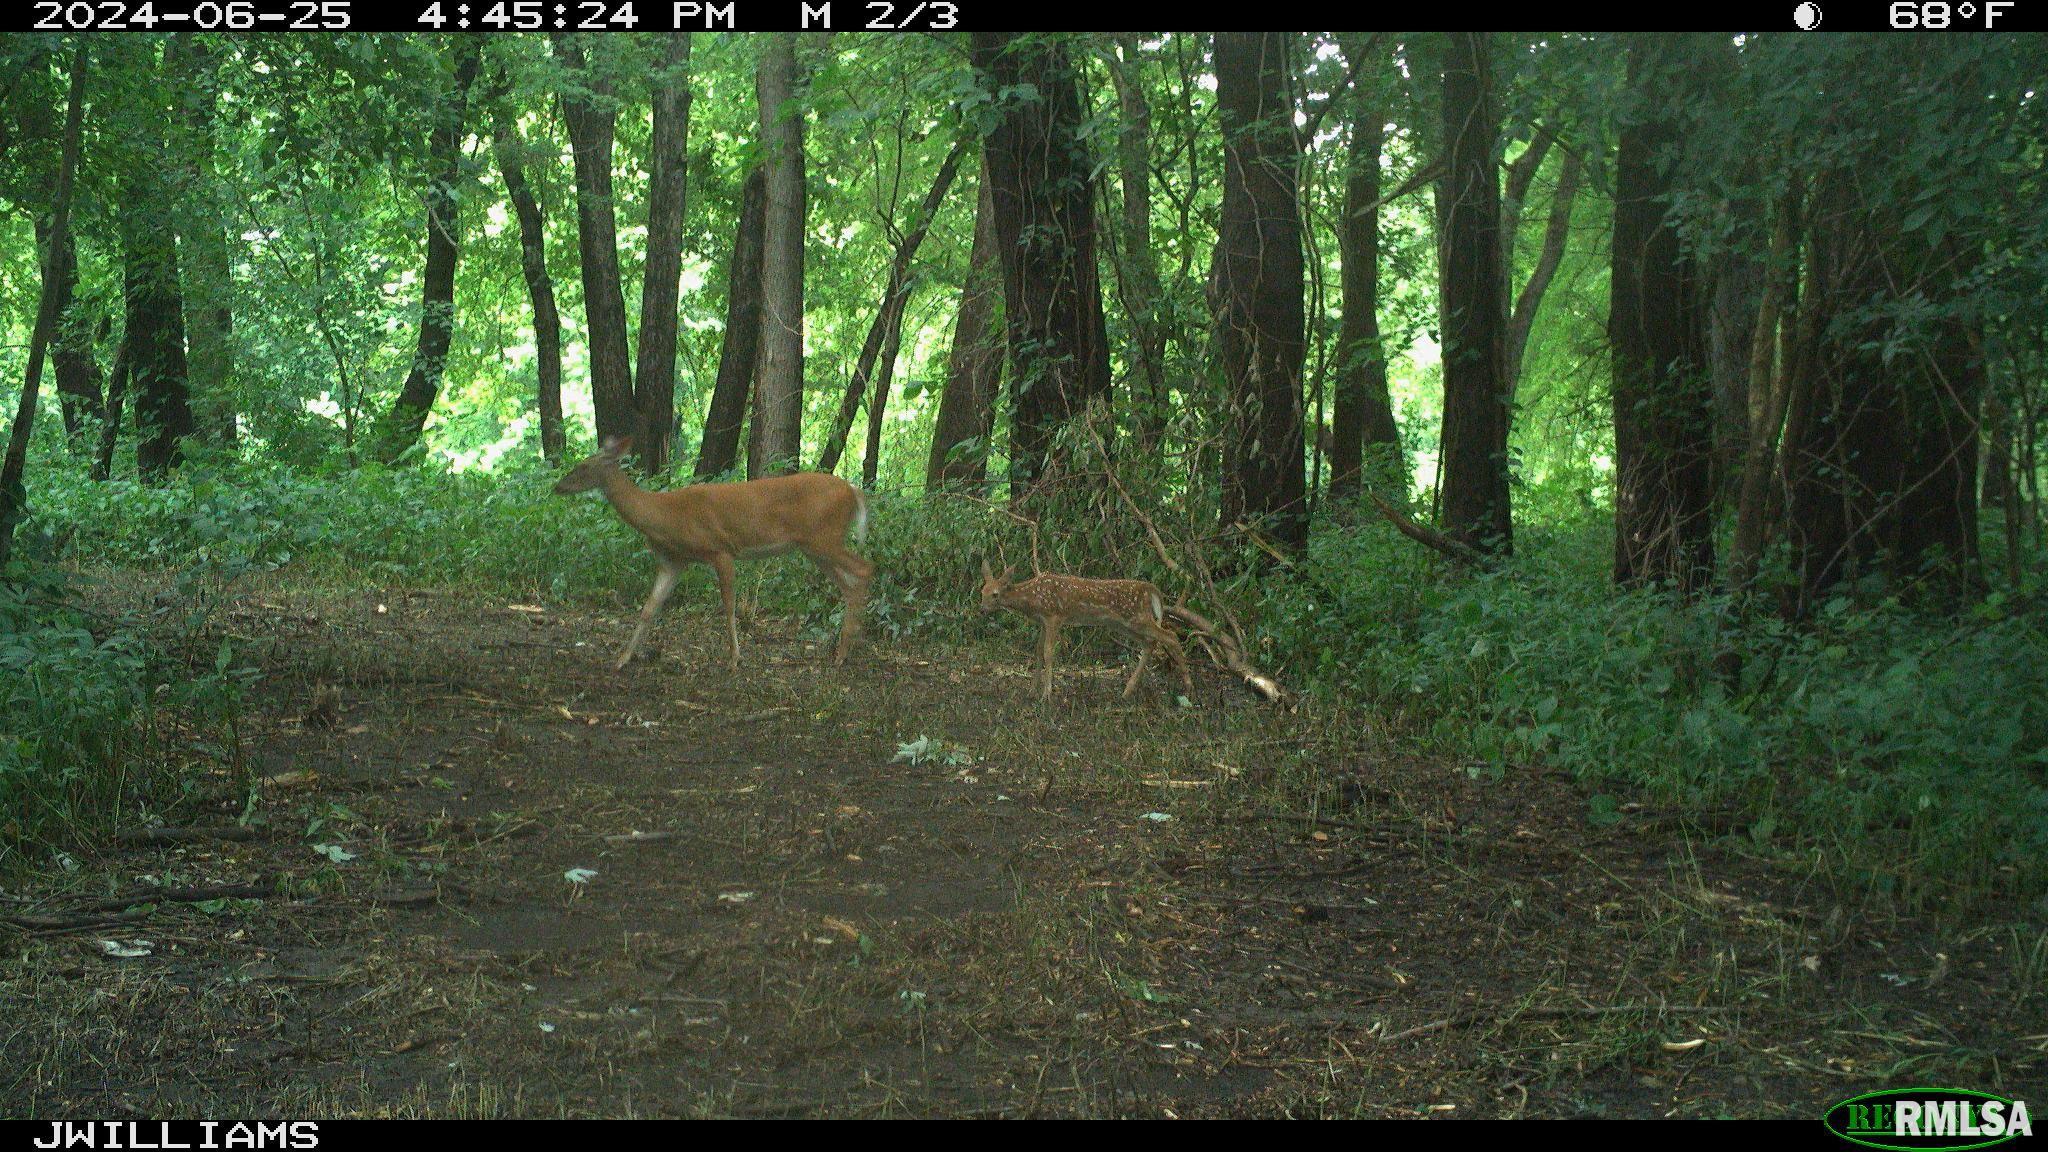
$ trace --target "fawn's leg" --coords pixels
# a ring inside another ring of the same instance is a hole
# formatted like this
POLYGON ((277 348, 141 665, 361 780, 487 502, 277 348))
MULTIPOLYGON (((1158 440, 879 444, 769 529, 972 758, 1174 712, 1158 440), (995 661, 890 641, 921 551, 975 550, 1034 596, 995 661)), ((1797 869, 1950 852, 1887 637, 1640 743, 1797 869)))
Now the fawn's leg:
POLYGON ((728 628, 730 668, 737 673, 740 665, 736 618, 736 602, 735 589, 736 577, 733 558, 726 554, 720 553, 714 555, 709 562, 717 575, 728 628))
POLYGON ((1141 642, 1138 646, 1138 657, 1128 677, 1121 696, 1127 698, 1131 696, 1135 689, 1153 649, 1154 645, 1147 642, 1141 642))
POLYGON ((1059 617, 1049 616, 1042 619, 1039 678, 1040 695, 1043 702, 1049 702, 1052 694, 1052 670, 1061 622, 1059 617))
POLYGON ((663 607, 674 589, 679 573, 676 567, 664 560, 660 564, 656 581, 627 647, 616 663, 614 669, 622 669, 631 661, 651 624, 663 607))
POLYGON ((1191 698, 1193 694, 1192 684, 1185 652, 1178 640, 1172 633, 1162 627, 1160 645, 1165 651, 1178 673, 1183 685, 1183 692, 1191 698))

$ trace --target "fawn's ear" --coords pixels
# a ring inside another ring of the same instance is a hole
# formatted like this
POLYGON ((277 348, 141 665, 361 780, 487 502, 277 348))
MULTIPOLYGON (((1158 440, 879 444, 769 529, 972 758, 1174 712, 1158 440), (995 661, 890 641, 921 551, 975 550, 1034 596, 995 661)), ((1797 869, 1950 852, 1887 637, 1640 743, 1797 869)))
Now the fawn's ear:
POLYGON ((616 436, 604 440, 602 447, 602 454, 615 459, 622 456, 631 449, 631 436, 616 436))
POLYGON ((989 583, 994 581, 994 577, 990 565, 984 556, 981 560, 981 569, 985 583, 989 583))

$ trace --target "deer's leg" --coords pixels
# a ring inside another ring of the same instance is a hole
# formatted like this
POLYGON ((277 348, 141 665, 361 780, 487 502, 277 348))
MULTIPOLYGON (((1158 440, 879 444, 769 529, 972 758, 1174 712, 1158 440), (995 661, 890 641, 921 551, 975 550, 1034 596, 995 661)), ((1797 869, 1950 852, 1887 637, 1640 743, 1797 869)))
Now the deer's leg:
POLYGON ((679 575, 678 569, 664 559, 660 564, 656 581, 649 598, 646 602, 629 643, 615 665, 615 669, 622 669, 631 661, 649 628, 672 593, 679 575))
POLYGON ((1192 684, 1185 652, 1178 640, 1170 631, 1161 627, 1159 642, 1178 673, 1183 685, 1184 694, 1192 698, 1193 693, 1192 684))
POLYGON ((1155 645, 1149 642, 1142 642, 1137 646, 1138 656, 1131 670, 1121 696, 1128 699, 1133 693, 1155 645))
POLYGON ((717 575, 728 629, 730 668, 736 672, 739 668, 739 647, 736 618, 736 597, 735 592, 736 576, 733 558, 726 554, 720 553, 714 555, 709 562, 717 575))
POLYGON ((843 662, 859 632, 873 566, 863 558, 842 547, 835 547, 807 553, 825 574, 841 591, 843 603, 842 625, 834 653, 835 665, 843 662))
POLYGON ((1058 617, 1045 617, 1042 622, 1040 649, 1039 685, 1041 700, 1049 703, 1052 695, 1053 665, 1061 622, 1058 617))

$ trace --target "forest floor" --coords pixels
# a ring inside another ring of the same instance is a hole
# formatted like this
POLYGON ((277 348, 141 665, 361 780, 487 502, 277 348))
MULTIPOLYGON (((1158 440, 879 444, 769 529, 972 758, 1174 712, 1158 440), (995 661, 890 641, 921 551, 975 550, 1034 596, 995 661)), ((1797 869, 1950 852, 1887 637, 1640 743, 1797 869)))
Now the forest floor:
MULTIPOLYGON (((1912 1082, 2011 1091, 2048 1082, 2048 941, 2035 931, 1916 917, 1853 898, 1697 814, 1592 808, 1574 781, 1531 767, 1496 771, 1416 754, 1371 717, 1314 706, 1273 708, 1205 669, 1190 707, 1172 706, 1155 678, 1124 702, 1114 648, 1070 643, 1052 707, 1032 696, 1027 636, 993 627, 969 650, 869 634, 843 669, 822 660, 823 628, 764 618, 743 631, 744 669, 725 671, 715 611, 686 588, 658 631, 661 651, 615 673, 632 612, 583 612, 441 591, 314 591, 277 577, 240 585, 213 620, 261 670, 238 733, 242 767, 210 776, 177 820, 251 838, 115 843, 48 873, 7 877, 0 904, 0 1116, 913 1116, 1816 1117, 1834 1100, 1912 1082)), ((153 592, 134 577, 110 579, 99 595, 134 609, 153 592)))

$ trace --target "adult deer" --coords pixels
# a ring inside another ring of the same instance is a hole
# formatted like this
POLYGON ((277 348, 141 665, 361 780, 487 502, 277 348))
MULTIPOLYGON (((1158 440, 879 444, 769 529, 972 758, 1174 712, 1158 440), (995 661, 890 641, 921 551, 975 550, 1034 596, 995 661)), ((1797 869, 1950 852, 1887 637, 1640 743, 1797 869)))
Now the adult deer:
POLYGON ((735 603, 735 561, 799 550, 809 557, 840 590, 845 608, 833 662, 842 663, 856 635, 873 567, 844 544, 850 527, 857 543, 865 541, 866 501, 860 492, 834 475, 804 472, 737 483, 703 484, 657 492, 641 489, 618 464, 630 446, 630 439, 614 437, 597 454, 579 463, 553 487, 556 494, 567 495, 600 489, 619 517, 641 534, 660 565, 657 578, 631 638, 615 667, 624 669, 673 590, 682 567, 695 561, 710 565, 718 577, 728 629, 731 669, 740 668, 735 603))
POLYGON ((1146 581, 1097 579, 1044 573, 1014 584, 1012 568, 997 577, 984 559, 980 603, 983 612, 1006 608, 1037 620, 1041 628, 1037 677, 1041 700, 1051 700, 1052 672, 1061 627, 1067 623, 1109 628, 1135 640, 1140 653, 1121 694, 1130 697, 1154 649, 1164 649, 1180 675, 1185 693, 1193 692, 1184 652, 1175 635, 1161 625, 1169 611, 1156 587, 1146 581))

